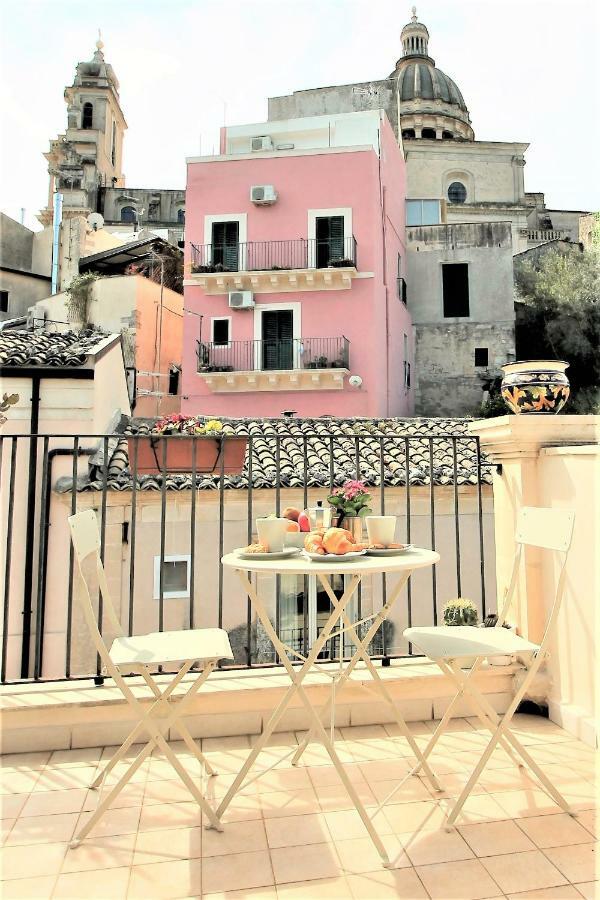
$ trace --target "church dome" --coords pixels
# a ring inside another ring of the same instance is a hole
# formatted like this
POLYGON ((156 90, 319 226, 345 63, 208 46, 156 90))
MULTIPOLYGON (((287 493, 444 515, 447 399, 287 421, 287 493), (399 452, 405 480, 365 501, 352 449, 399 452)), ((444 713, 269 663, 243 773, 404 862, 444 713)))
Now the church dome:
POLYGON ((468 109, 462 94, 455 82, 435 65, 435 60, 428 55, 429 32, 424 24, 418 21, 415 7, 412 8, 412 20, 401 31, 402 54, 389 78, 395 82, 394 89, 398 95, 402 135, 406 139, 415 138, 453 140, 474 140, 468 109))

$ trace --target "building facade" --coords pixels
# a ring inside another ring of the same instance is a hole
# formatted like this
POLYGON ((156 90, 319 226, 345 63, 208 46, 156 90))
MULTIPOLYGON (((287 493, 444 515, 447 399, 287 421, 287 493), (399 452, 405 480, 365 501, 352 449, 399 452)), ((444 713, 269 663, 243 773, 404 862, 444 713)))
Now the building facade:
POLYGON ((412 328, 404 288, 406 265, 404 209, 404 162, 386 115, 377 110, 346 115, 324 116, 223 129, 220 156, 188 159, 185 302, 188 323, 184 333, 182 412, 235 416, 252 415, 274 416, 291 409, 302 416, 335 415, 383 416, 412 414, 413 404, 410 376, 413 361, 412 328))

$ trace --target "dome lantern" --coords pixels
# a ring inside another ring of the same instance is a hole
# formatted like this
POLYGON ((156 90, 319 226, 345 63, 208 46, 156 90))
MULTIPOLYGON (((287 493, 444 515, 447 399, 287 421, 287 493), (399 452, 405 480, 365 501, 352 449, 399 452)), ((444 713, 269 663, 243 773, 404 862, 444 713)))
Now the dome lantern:
POLYGON ((429 35, 427 27, 418 21, 416 13, 416 7, 413 5, 411 21, 403 28, 401 33, 402 51, 404 57, 411 56, 428 56, 428 45, 429 35))

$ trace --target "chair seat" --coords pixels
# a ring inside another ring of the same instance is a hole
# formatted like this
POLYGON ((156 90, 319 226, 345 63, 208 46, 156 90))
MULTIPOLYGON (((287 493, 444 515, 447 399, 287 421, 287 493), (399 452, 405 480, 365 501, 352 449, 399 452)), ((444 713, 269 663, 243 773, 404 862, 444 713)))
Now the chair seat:
POLYGON ((502 627, 481 628, 474 626, 436 626, 432 627, 411 627, 404 631, 404 638, 413 643, 431 659, 450 659, 458 657, 478 656, 489 657, 534 652, 538 650, 539 646, 502 627))
POLYGON ((155 665, 173 663, 191 659, 196 661, 227 658, 234 659, 227 632, 222 629, 210 628, 181 631, 162 632, 128 637, 115 638, 110 650, 110 657, 113 663, 120 668, 130 665, 151 664, 155 665))

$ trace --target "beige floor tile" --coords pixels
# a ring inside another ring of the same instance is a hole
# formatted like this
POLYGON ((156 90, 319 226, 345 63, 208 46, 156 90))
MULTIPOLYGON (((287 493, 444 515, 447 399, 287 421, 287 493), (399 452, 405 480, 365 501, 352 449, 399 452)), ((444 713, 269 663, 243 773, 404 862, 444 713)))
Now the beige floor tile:
MULTIPOLYGON (((406 723, 413 736, 424 736, 427 738, 431 737, 432 731, 431 724, 433 720, 428 720, 427 722, 421 721, 410 722, 406 723)), ((393 738, 403 737, 400 729, 396 722, 391 723, 386 723, 383 727, 387 734, 393 738)))
POLYGON ((202 881, 204 894, 220 891, 235 891, 266 886, 274 884, 273 872, 268 851, 256 851, 256 852, 233 854, 229 855, 225 861, 220 857, 213 857, 205 858, 202 862, 202 881))
POLYGON ((0 818, 16 819, 19 816, 30 795, 27 792, 22 794, 6 794, 0 795, 0 818))
POLYGON ((479 860, 466 860, 461 861, 416 867, 416 872, 423 883, 432 900, 482 900, 482 898, 496 898, 500 893, 497 885, 483 867, 479 860))
POLYGON ((477 857, 481 857, 521 852, 536 849, 532 842, 514 822, 509 820, 470 824, 458 824, 458 830, 474 852, 477 857))
POLYGON ((277 900, 277 891, 275 886, 265 886, 252 889, 245 889, 238 891, 220 891, 208 894, 204 893, 201 900, 277 900))
POLYGON ((53 896, 57 900, 69 898, 73 900, 80 900, 84 897, 88 900, 125 900, 127 893, 130 871, 128 867, 124 867, 83 873, 77 872, 61 874, 57 880, 53 896))
MULTIPOLYGON (((348 810, 327 812, 323 814, 333 842, 365 837, 367 833, 366 827, 356 809, 348 810)), ((379 834, 391 834, 393 829, 382 813, 375 817, 374 824, 379 834)), ((372 810, 367 810, 368 814, 372 814, 372 810)))
POLYGON ((542 852, 538 850, 483 858, 482 863, 500 887, 504 893, 544 889, 563 884, 567 881, 561 873, 542 852))
POLYGON ((197 897, 201 895, 201 885, 202 873, 199 859, 193 859, 134 866, 131 871, 127 897, 142 900, 154 900, 154 898, 179 898, 197 897))
POLYGON ((469 859, 474 857, 473 852, 458 831, 447 832, 441 829, 436 831, 425 831, 417 834, 409 833, 401 834, 399 838, 413 866, 425 865, 469 859))
POLYGON ((30 795, 21 812, 21 817, 74 813, 79 813, 83 808, 88 792, 85 788, 58 791, 36 792, 30 795))
POLYGON ((360 763, 359 766, 362 778, 371 785, 375 782, 400 780, 405 777, 414 765, 413 761, 405 757, 397 759, 389 759, 385 760, 360 763))
POLYGON ((25 874, 29 879, 41 876, 57 875, 64 859, 67 846, 67 843, 41 843, 34 846, 29 845, 5 847, 2 852, 2 879, 22 879, 25 874))
POLYGON ((5 754, 0 757, 0 771, 8 771, 8 770, 25 772, 42 769, 48 762, 51 756, 51 751, 38 751, 31 753, 19 753, 5 754))
MULTIPOLYGON (((344 745, 345 750, 351 755, 351 761, 362 764, 372 761, 379 761, 396 760, 400 758, 408 758, 410 757, 400 755, 398 749, 389 739, 382 738, 362 741, 346 741, 344 745)), ((340 758, 345 762, 342 752, 339 752, 340 758)), ((336 751, 341 746, 336 743, 336 751)))
MULTIPOLYGON (((316 791, 320 808, 325 812, 332 811, 346 810, 355 808, 354 802, 351 798, 345 786, 342 784, 319 787, 316 791)), ((352 786, 364 806, 374 806, 376 803, 374 795, 372 791, 365 781, 352 781, 352 786)))
POLYGON ((0 894, 4 900, 49 900, 56 881, 56 875, 43 877, 18 879, 9 881, 2 882, 0 894))
POLYGON ((430 790, 425 781, 418 777, 414 776, 410 778, 399 787, 400 779, 396 779, 388 781, 377 781, 371 782, 369 786, 374 796, 377 803, 383 802, 389 796, 394 792, 391 798, 388 802, 393 804, 426 800, 431 800, 434 795, 436 799, 441 796, 439 792, 434 793, 433 787, 430 790))
POLYGON ((76 848, 67 848, 61 871, 65 873, 105 869, 128 866, 132 864, 136 834, 131 834, 103 837, 89 837, 76 848))
POLYGON ((554 864, 571 883, 584 882, 596 879, 600 876, 600 842, 552 848, 544 851, 547 857, 552 859, 554 864))
POLYGON ((446 816, 444 811, 440 805, 432 800, 412 803, 393 804, 385 808, 383 815, 391 825, 394 834, 420 831, 425 830, 437 830, 445 824, 446 816))
POLYGON ((345 727, 339 729, 344 741, 350 742, 361 741, 366 741, 374 739, 386 739, 387 733, 383 725, 376 724, 374 725, 361 725, 345 727))
POLYGON ((17 819, 9 819, 3 818, 0 823, 0 840, 3 846, 6 841, 17 819))
POLYGON ((421 881, 413 868, 406 868, 402 869, 377 869, 372 872, 359 875, 350 875, 347 879, 351 896, 356 900, 420 900, 428 897, 421 881))
POLYGON ((47 764, 49 769, 58 768, 64 768, 97 765, 101 758, 103 748, 99 747, 93 748, 85 748, 70 750, 58 750, 52 752, 47 764))
MULTIPOLYGON (((495 798, 495 795, 486 794, 472 795, 468 796, 461 809, 455 825, 464 824, 471 824, 488 821, 502 820, 507 818, 506 812, 495 798)), ((440 799, 440 806, 444 810, 448 816, 456 803, 456 798, 440 799)))
MULTIPOLYGON (((125 785, 113 800, 111 804, 111 809, 121 808, 135 806, 141 806, 144 795, 144 783, 130 783, 125 785)), ((102 793, 98 790, 89 790, 85 799, 83 809, 87 811, 95 809, 99 804, 103 798, 107 796, 109 788, 105 788, 102 793)))
POLYGON ((200 827, 202 823, 201 807, 195 802, 187 802, 167 803, 143 806, 139 818, 139 831, 153 830, 155 829, 162 830, 170 828, 191 827, 200 827))
POLYGON ((191 828, 176 828, 164 830, 155 830, 140 832, 136 835, 135 848, 133 856, 133 865, 140 865, 200 858, 201 853, 203 830, 200 826, 191 828))
POLYGON ((41 771, 21 771, 5 770, 0 773, 0 794, 26 794, 32 791, 41 774, 41 771))
POLYGON ((510 900, 580 900, 581 895, 573 885, 565 884, 560 886, 549 888, 545 888, 538 890, 520 892, 507 895, 510 900))
MULTIPOLYGON (((193 801, 193 797, 186 785, 179 779, 148 781, 143 785, 138 785, 134 786, 139 790, 141 787, 143 794, 143 804, 148 805, 178 802, 189 802, 193 801)), ((201 791, 203 789, 200 781, 196 782, 201 791)))
POLYGON ((278 768, 265 773, 253 783, 257 793, 265 793, 292 790, 290 791, 312 789, 313 785, 306 769, 300 767, 294 768, 278 768))
POLYGON ((34 792, 43 791, 61 791, 73 789, 88 788, 93 781, 97 772, 97 768, 92 766, 78 766, 78 767, 50 769, 46 768, 42 771, 33 788, 34 792))
POLYGON ((224 827, 221 833, 213 829, 204 829, 201 853, 202 857, 220 856, 267 850, 267 841, 264 823, 261 819, 243 822, 231 823, 224 827))
POLYGON ((596 881, 592 881, 583 883, 578 883, 576 887, 579 893, 587 900, 598 900, 600 897, 600 880, 596 881))
MULTIPOLYGON (((302 769, 308 773, 312 784, 317 790, 323 787, 330 786, 341 785, 342 781, 336 769, 333 765, 324 765, 320 766, 304 766, 302 769)), ((357 763, 345 764, 344 769, 349 778, 353 781, 365 781, 361 766, 357 763)))
MULTIPOLYGON (((140 807, 109 808, 95 825, 90 834, 90 838, 97 838, 131 833, 137 831, 140 819, 140 807)), ((84 811, 80 815, 76 830, 76 835, 93 815, 93 811, 84 811)))
POLYGON ((513 818, 536 817, 542 815, 552 815, 562 812, 560 808, 545 792, 535 789, 495 792, 489 795, 499 804, 506 814, 506 818, 513 818))
POLYGON ((307 790, 293 791, 280 791, 261 794, 254 798, 250 798, 256 805, 257 801, 265 819, 270 818, 276 818, 286 816, 320 812, 320 807, 315 792, 312 788, 307 790))
POLYGON ((69 814, 46 815, 18 818, 6 840, 6 846, 24 845, 51 842, 55 843, 71 841, 78 818, 77 812, 69 814))
POLYGON ((577 815, 576 821, 584 827, 595 837, 600 837, 600 809, 589 810, 579 811, 577 815))
POLYGON ((593 836, 574 818, 564 813, 554 815, 546 815, 538 817, 529 817, 519 820, 519 826, 539 848, 556 847, 568 845, 593 842, 593 836))
MULTIPOLYGON (((335 842, 335 848, 340 860, 341 870, 344 875, 359 874, 376 870, 377 866, 382 866, 382 861, 380 855, 369 835, 363 837, 335 842)), ((390 862, 390 868, 401 868, 410 867, 410 861, 403 848, 398 838, 392 835, 380 835, 390 862)))
POLYGON ((269 848, 278 848, 290 846, 300 846, 317 843, 325 843, 330 840, 330 835, 324 815, 319 813, 313 814, 290 816, 282 818, 265 819, 265 826, 269 848))
POLYGON ((277 889, 278 900, 315 900, 347 900, 350 891, 348 883, 345 877, 340 877, 308 881, 303 881, 279 885, 277 889))
POLYGON ((539 784, 535 778, 525 769, 517 766, 507 767, 508 768, 484 770, 478 783, 482 788, 491 793, 502 792, 512 790, 526 790, 539 789, 539 784))
POLYGON ((312 844, 302 847, 288 847, 271 850, 271 858, 276 884, 336 877, 342 874, 339 860, 333 843, 312 844))

